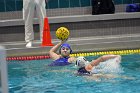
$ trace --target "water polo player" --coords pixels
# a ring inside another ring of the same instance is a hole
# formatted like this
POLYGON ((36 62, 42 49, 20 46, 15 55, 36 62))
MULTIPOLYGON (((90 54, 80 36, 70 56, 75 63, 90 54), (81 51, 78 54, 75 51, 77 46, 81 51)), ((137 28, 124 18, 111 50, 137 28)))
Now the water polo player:
POLYGON ((78 57, 76 60, 76 65, 78 68, 77 73, 75 74, 80 75, 90 75, 99 73, 104 70, 104 71, 108 69, 111 71, 109 72, 113 71, 113 68, 115 72, 116 71, 121 61, 121 56, 119 55, 105 55, 103 56, 102 56, 90 62, 89 62, 83 57, 78 57), (106 64, 101 65, 103 66, 100 65, 100 62, 104 63, 108 63, 106 64), (111 59, 114 59, 109 62, 106 61, 111 59), (99 67, 98 68, 99 65, 101 66, 99 67), (101 67, 102 67, 103 68, 99 68, 101 67), (107 66, 109 67, 106 67, 107 66))
POLYGON ((75 58, 74 57, 70 57, 70 55, 72 52, 72 50, 69 44, 65 43, 66 40, 65 40, 61 41, 61 42, 57 44, 53 47, 50 49, 49 54, 51 58, 51 59, 55 60, 50 64, 48 65, 50 66, 63 66, 71 64, 73 61, 74 63, 75 58), (56 53, 59 48, 59 54, 56 53))

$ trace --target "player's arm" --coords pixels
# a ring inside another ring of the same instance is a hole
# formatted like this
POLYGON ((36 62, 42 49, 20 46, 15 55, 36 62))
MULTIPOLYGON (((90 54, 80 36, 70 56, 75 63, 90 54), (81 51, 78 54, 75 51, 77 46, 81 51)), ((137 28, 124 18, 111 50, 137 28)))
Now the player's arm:
POLYGON ((106 55, 102 56, 98 58, 97 59, 92 61, 91 64, 92 66, 96 66, 101 62, 103 62, 109 59, 111 59, 117 57, 121 58, 121 56, 119 55, 106 55))
POLYGON ((67 41, 65 40, 64 40, 60 42, 51 48, 49 52, 50 57, 54 60, 58 59, 58 58, 61 56, 56 53, 60 46, 65 42, 67 41))

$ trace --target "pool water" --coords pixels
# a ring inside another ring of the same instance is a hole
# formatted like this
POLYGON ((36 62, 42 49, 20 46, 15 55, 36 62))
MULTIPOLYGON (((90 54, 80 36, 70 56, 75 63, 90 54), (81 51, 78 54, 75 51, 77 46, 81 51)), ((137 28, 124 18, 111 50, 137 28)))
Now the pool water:
MULTIPOLYGON (((76 69, 74 65, 75 64, 68 65, 70 66, 56 67, 48 67, 47 65, 53 61, 49 59, 43 60, 23 61, 14 61, 8 62, 9 88, 9 93, 139 93, 140 91, 140 55, 138 54, 134 54, 132 55, 123 55, 122 58, 121 67, 122 65, 123 72, 119 74, 112 78, 101 77, 94 79, 91 78, 93 77, 85 76, 77 76, 74 74, 76 69)), ((98 57, 89 56, 85 58, 89 59, 87 60, 91 60, 98 57)))

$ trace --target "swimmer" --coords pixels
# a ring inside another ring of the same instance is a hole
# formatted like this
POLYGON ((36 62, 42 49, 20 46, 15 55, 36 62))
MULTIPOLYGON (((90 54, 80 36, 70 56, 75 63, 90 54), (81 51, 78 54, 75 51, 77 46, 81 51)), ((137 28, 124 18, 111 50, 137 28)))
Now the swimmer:
POLYGON ((84 57, 78 57, 76 60, 76 65, 78 68, 77 73, 75 74, 80 75, 90 75, 95 74, 99 72, 99 70, 95 68, 102 62, 104 62, 110 59, 117 58, 116 62, 115 60, 116 64, 118 64, 122 61, 119 60, 121 60, 121 56, 119 55, 105 55, 103 56, 102 56, 96 59, 91 61, 92 62, 87 61, 84 57))
POLYGON ((49 54, 51 58, 51 59, 55 60, 50 64, 48 65, 51 66, 63 66, 68 65, 75 61, 76 60, 75 57, 70 57, 70 55, 72 52, 72 50, 69 44, 65 43, 67 40, 67 39, 60 42, 50 49, 49 54), (59 48, 59 54, 56 53, 59 48))

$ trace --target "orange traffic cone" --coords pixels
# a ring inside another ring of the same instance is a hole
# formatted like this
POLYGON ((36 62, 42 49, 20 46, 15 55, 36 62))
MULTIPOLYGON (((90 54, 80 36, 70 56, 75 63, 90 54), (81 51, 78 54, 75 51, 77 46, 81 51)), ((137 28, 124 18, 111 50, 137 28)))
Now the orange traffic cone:
POLYGON ((44 18, 44 27, 43 31, 42 44, 41 46, 53 46, 51 39, 50 30, 49 23, 48 22, 48 18, 46 18, 48 17, 44 18))

